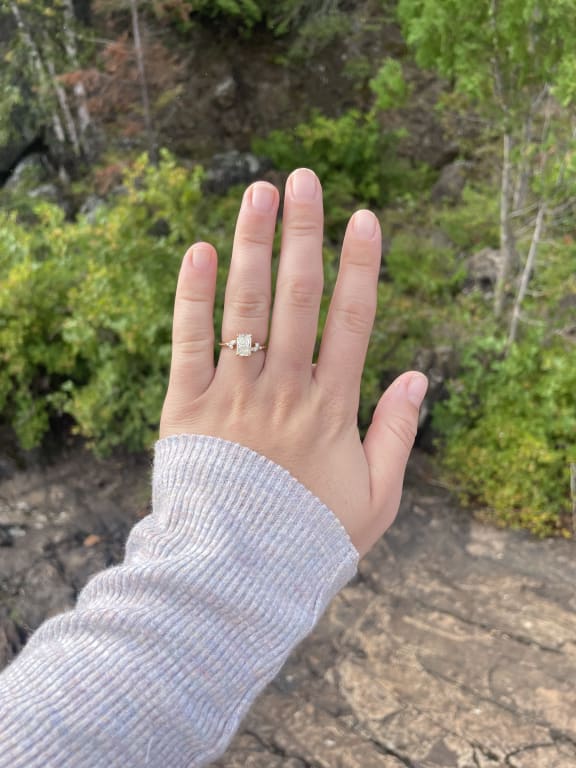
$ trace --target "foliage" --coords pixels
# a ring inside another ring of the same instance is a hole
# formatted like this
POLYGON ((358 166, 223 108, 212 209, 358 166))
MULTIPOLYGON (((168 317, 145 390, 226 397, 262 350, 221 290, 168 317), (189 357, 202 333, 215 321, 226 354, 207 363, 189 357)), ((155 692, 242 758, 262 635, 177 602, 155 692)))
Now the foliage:
POLYGON ((576 11, 576 0, 500 0, 497 4, 487 0, 479 0, 473 4, 464 4, 457 0, 399 0, 397 12, 408 43, 414 50, 417 63, 421 66, 435 69, 442 75, 452 79, 457 90, 464 92, 476 103, 492 110, 503 108, 508 113, 518 110, 523 114, 529 104, 526 97, 542 88, 543 83, 555 84, 558 76, 566 99, 569 90, 562 77, 568 79, 569 65, 576 55, 576 40, 571 30, 576 11))
POLYGON ((436 225, 444 231, 454 245, 466 252, 473 252, 484 247, 498 248, 499 237, 498 200, 493 188, 468 184, 463 190, 461 203, 457 206, 446 206, 433 211, 433 218, 436 225))
POLYGON ((424 238, 406 230, 393 238, 386 260, 387 271, 393 282, 403 293, 430 301, 448 299, 457 293, 466 275, 462 262, 458 263, 454 251, 437 245, 429 238, 424 238))
POLYGON ((411 90, 409 83, 405 80, 400 62, 397 59, 387 58, 382 64, 376 74, 370 81, 369 85, 371 90, 375 95, 375 99, 374 106, 376 110, 384 111, 401 106, 406 102, 411 90))
POLYGON ((337 118, 330 118, 315 112, 308 122, 297 125, 294 129, 273 131, 266 139, 258 139, 253 142, 253 150, 258 154, 268 157, 277 168, 287 171, 299 166, 313 168, 323 183, 328 233, 333 237, 342 227, 349 215, 351 206, 383 205, 406 188, 414 179, 407 164, 399 160, 394 151, 398 135, 390 132, 384 133, 373 113, 365 113, 352 109, 337 118))
POLYGON ((189 173, 165 153, 159 168, 149 167, 143 157, 130 168, 124 180, 125 193, 97 212, 93 223, 86 218, 66 223, 60 209, 44 202, 36 205, 37 226, 30 228, 20 225, 13 214, 1 213, 0 222, 3 243, 0 288, 0 412, 12 421, 23 445, 28 448, 38 443, 56 412, 70 413, 76 422, 76 431, 88 437, 100 452, 119 444, 138 449, 150 442, 158 419, 168 370, 173 292, 182 251, 194 236, 201 237, 200 170, 189 173))
POLYGON ((571 361, 573 346, 558 339, 545 339, 541 332, 535 331, 512 349, 508 357, 502 359, 503 341, 490 337, 481 337, 469 343, 462 360, 461 374, 450 385, 450 398, 435 409, 434 422, 443 436, 443 465, 450 480, 460 487, 462 501, 488 507, 493 520, 516 527, 526 527, 538 536, 561 532, 568 534, 567 521, 570 505, 569 482, 569 462, 576 459, 574 440, 576 432, 576 368, 571 361))
POLYGON ((258 25, 263 25, 276 35, 281 36, 296 28, 302 31, 310 23, 306 36, 310 38, 312 30, 321 28, 318 22, 321 18, 330 22, 339 15, 339 0, 333 0, 324 3, 319 7, 315 0, 154 0, 153 4, 156 14, 160 17, 173 17, 184 32, 189 28, 194 17, 211 21, 228 22, 243 31, 249 31, 258 25))

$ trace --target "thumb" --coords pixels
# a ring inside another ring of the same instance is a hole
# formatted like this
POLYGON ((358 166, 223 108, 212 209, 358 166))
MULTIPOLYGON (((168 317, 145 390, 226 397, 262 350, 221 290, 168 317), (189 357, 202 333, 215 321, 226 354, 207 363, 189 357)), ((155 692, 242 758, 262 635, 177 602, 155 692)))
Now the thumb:
POLYGON ((382 530, 378 535, 382 534, 395 518, 399 506, 405 469, 414 441, 418 426, 419 410, 428 388, 428 380, 424 374, 414 371, 403 374, 392 383, 381 397, 374 412, 371 424, 366 434, 363 445, 370 471, 371 494, 373 507, 376 511, 381 512, 382 530))

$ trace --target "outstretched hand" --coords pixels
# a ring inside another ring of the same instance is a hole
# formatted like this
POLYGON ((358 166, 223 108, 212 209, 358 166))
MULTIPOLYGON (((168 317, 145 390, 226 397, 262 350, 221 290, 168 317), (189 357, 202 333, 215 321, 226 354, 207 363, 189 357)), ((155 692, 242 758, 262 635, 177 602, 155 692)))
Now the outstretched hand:
POLYGON ((271 255, 279 201, 278 189, 266 182, 255 182, 245 192, 237 222, 223 314, 222 341, 234 340, 239 332, 252 334, 252 343, 267 344, 267 349, 243 358, 224 346, 215 368, 213 318, 217 262, 216 249, 204 242, 196 243, 185 254, 179 274, 174 310, 172 361, 168 388, 161 416, 160 438, 183 433, 211 435, 245 445, 285 468, 324 503, 340 520, 362 558, 393 522, 398 511, 405 469, 416 433, 419 408, 427 388, 426 376, 417 372, 402 373, 381 396, 363 443, 357 425, 361 378, 376 311, 377 287, 381 256, 381 230, 375 214, 360 209, 350 218, 344 239, 338 275, 316 365, 312 364, 323 285, 323 207, 321 186, 315 174, 306 168, 294 171, 286 182, 281 251, 269 339, 268 333, 271 305, 271 255))

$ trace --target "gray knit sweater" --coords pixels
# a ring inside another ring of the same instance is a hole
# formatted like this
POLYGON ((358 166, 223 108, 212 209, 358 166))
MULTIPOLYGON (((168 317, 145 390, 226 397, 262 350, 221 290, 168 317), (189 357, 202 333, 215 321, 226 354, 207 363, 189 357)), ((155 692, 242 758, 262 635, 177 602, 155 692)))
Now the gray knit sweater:
POLYGON ((358 553, 335 515, 285 469, 246 447, 214 437, 181 435, 156 442, 153 471, 153 511, 130 530, 123 563, 93 576, 81 592, 74 609, 45 621, 0 677, 0 768, 189 768, 206 765, 222 755, 258 694, 275 677, 293 648, 312 630, 332 598, 357 573, 358 553))

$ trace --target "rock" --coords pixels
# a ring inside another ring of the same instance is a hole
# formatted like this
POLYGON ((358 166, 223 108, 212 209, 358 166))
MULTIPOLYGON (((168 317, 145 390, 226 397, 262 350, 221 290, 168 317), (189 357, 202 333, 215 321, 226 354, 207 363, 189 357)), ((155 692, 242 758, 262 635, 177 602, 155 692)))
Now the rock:
POLYGON ((215 155, 207 169, 203 185, 204 192, 214 194, 225 194, 228 189, 237 185, 247 185, 263 175, 269 166, 265 161, 250 153, 243 153, 233 150, 222 154, 215 155))
POLYGON ((48 164, 45 155, 38 153, 32 153, 23 158, 14 168, 4 186, 4 190, 13 191, 21 187, 33 187, 46 181, 48 174, 48 164))
POLYGON ((500 261, 500 251, 492 248, 487 247, 469 257, 466 266, 467 266, 468 278, 466 282, 465 289, 476 288, 485 292, 492 292, 497 281, 500 261))
POLYGON ((96 195, 89 195, 80 208, 78 212, 79 216, 85 216, 89 223, 94 223, 96 217, 96 213, 106 202, 103 198, 96 195))
POLYGON ((214 90, 214 101, 223 109, 228 109, 234 106, 237 94, 237 87, 236 82, 232 76, 229 76, 217 84, 214 90))
POLYGON ((455 203, 459 203, 466 181, 466 177, 465 172, 467 164, 461 161, 457 161, 445 166, 442 170, 439 178, 433 187, 431 193, 431 198, 432 202, 437 203, 444 201, 455 203))
MULTIPOLYGON (((457 372, 457 359, 455 349, 449 346, 441 346, 433 349, 422 349, 417 352, 414 359, 413 368, 426 374, 429 381, 428 391, 420 410, 419 421, 419 428, 422 430, 426 428, 434 404, 444 397, 446 380, 455 376, 457 372)), ((427 436, 424 432, 419 435, 419 444, 427 443, 427 436)))
POLYGON ((54 184, 50 183, 46 183, 32 189, 28 192, 28 196, 33 199, 40 198, 59 205, 64 204, 58 187, 54 184))
POLYGON ((26 583, 22 588, 14 607, 14 612, 21 624, 29 629, 35 630, 45 619, 62 612, 72 607, 74 603, 74 589, 64 581, 57 568, 50 561, 40 561, 26 571, 26 583))

